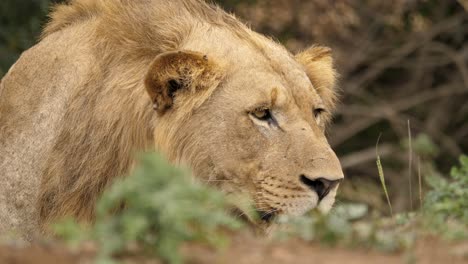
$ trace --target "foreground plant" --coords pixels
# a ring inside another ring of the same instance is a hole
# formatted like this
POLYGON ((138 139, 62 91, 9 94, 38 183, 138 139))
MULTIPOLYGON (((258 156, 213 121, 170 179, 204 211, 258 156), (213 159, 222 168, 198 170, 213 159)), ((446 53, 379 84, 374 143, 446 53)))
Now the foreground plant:
POLYGON ((426 194, 424 204, 424 213, 428 222, 436 231, 440 231, 450 238, 468 238, 468 156, 460 156, 460 165, 452 168, 449 179, 437 176, 428 177, 427 181, 432 190, 426 194))
MULTIPOLYGON (((291 218, 285 217, 279 219, 281 223, 287 223, 288 227, 280 232, 280 237, 299 237, 307 241, 354 247, 365 247, 378 249, 386 251, 411 250, 418 239, 433 234, 452 240, 468 239, 468 157, 463 155, 460 159, 460 166, 452 168, 449 179, 434 175, 426 178, 431 189, 426 194, 421 210, 414 212, 396 214, 391 217, 370 216, 366 205, 362 204, 339 203, 328 215, 323 215, 316 211, 310 213, 304 216, 291 218)), ((379 174, 383 175, 380 166, 379 174)))
POLYGON ((212 244, 219 244, 224 242, 221 229, 237 229, 242 225, 226 213, 227 202, 223 194, 196 182, 191 179, 188 172, 169 165, 161 156, 152 154, 142 156, 139 165, 132 175, 114 183, 97 204, 95 225, 84 229, 70 221, 57 225, 55 229, 57 233, 69 241, 76 242, 87 240, 95 241, 99 249, 98 262, 105 263, 112 263, 111 256, 120 253, 129 247, 136 247, 148 254, 155 255, 170 263, 182 263, 182 258, 178 251, 180 246, 187 241, 197 241, 212 244))
POLYGON ((350 204, 337 205, 330 214, 324 215, 317 211, 313 211, 305 216, 279 219, 281 223, 287 223, 287 227, 279 233, 281 238, 298 237, 304 240, 334 246, 356 247, 377 249, 386 252, 394 252, 410 248, 415 240, 417 234, 412 230, 408 230, 408 226, 413 224, 416 219, 412 219, 404 222, 396 220, 405 216, 396 214, 395 218, 368 218, 368 207, 363 204, 350 204))

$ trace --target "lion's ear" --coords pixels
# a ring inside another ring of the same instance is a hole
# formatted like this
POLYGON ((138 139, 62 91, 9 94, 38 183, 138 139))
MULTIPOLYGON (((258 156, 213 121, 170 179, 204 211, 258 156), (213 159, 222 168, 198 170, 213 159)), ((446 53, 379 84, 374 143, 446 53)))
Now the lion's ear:
POLYGON ((306 73, 314 87, 323 100, 325 105, 330 111, 334 109, 337 101, 337 95, 335 87, 337 78, 336 70, 334 69, 331 49, 327 47, 313 46, 296 55, 296 60, 304 66, 306 73))
POLYGON ((158 55, 152 64, 146 76, 145 83, 146 89, 153 103, 153 107, 159 114, 163 114, 170 109, 174 107, 176 102, 192 95, 218 85, 220 81, 221 75, 216 63, 205 55, 197 52, 187 51, 177 51, 173 52, 168 52, 158 55))

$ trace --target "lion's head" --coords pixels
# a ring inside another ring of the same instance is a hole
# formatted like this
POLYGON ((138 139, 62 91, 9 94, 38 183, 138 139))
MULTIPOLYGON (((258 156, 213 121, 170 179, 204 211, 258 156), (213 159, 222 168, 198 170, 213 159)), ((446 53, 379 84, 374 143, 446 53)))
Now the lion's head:
POLYGON ((330 49, 321 47, 313 47, 293 57, 278 45, 267 42, 269 46, 261 52, 251 51, 242 58, 222 57, 184 50, 164 53, 158 56, 153 63, 146 79, 146 87, 159 117, 155 130, 156 146, 173 161, 187 163, 202 180, 220 187, 228 193, 247 193, 254 198, 256 209, 263 213, 263 218, 267 219, 276 214, 299 215, 315 207, 327 212, 334 202, 336 191, 343 175, 339 161, 328 143, 324 133, 335 104, 334 88, 336 75, 333 68, 330 49))
MULTIPOLYGON (((22 225, 34 225, 35 217, 44 229, 49 223, 71 215, 81 221, 91 221, 95 218, 94 204, 106 187, 116 178, 128 174, 135 162, 134 151, 152 150, 154 145, 174 163, 187 164, 198 178, 216 186, 228 193, 245 193, 254 198, 257 210, 262 212, 265 220, 278 213, 297 215, 317 206, 327 212, 332 206, 338 184, 343 177, 339 162, 323 134, 335 105, 335 75, 330 49, 315 46, 295 56, 279 44, 253 31, 219 8, 198 0, 184 0, 170 1, 74 0, 57 6, 39 44, 24 55, 2 82, 2 108, 16 111, 2 111, 2 131, 0 141, 6 142, 6 155, 7 178, 16 183, 5 186, 21 186, 20 195, 29 198, 31 205, 37 199, 37 212, 12 208, 18 218, 29 218, 22 225), (29 191, 22 187, 23 182, 28 182, 29 191)), ((19 197, 17 189, 9 188, 8 192, 19 197)))

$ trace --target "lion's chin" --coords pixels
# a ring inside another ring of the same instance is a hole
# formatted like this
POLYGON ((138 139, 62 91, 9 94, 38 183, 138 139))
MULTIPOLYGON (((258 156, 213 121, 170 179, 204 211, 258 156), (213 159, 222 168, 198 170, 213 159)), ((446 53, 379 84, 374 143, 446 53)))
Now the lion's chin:
MULTIPOLYGON (((309 197, 309 199, 305 200, 298 201, 292 206, 281 208, 276 208, 267 204, 270 210, 266 211, 256 209, 257 214, 258 218, 254 219, 248 219, 247 218, 248 222, 255 223, 261 226, 266 227, 270 226, 277 222, 277 220, 283 217, 289 218, 290 217, 296 217, 304 215, 312 210, 316 209, 323 214, 327 214, 332 208, 335 201, 336 189, 331 192, 322 200, 318 201, 318 197, 314 196, 309 197)), ((248 218, 248 214, 244 214, 241 209, 237 208, 237 215, 243 216, 248 218)))
POLYGON ((278 209, 265 212, 257 210, 257 212, 262 222, 269 224, 274 223, 277 218, 282 216, 291 217, 296 217, 301 216, 305 214, 311 210, 317 207, 317 203, 315 202, 309 204, 291 208, 280 208, 278 209))
POLYGON ((317 207, 320 212, 324 214, 327 214, 332 208, 335 202, 336 190, 335 188, 335 191, 334 191, 328 195, 321 201, 317 207))
POLYGON ((315 200, 308 204, 292 208, 278 210, 273 213, 264 214, 260 214, 262 220, 267 222, 271 222, 275 219, 282 215, 294 217, 302 216, 312 210, 317 209, 320 213, 324 214, 328 214, 332 208, 335 202, 336 191, 330 194, 319 202, 315 200))

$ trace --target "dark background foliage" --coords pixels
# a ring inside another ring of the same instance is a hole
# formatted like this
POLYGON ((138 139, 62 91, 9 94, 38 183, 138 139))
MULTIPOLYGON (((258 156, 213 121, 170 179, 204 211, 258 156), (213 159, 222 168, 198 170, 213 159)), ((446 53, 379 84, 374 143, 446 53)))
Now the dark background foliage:
MULTIPOLYGON (((335 123, 329 131, 330 142, 339 155, 347 177, 341 192, 341 199, 365 202, 377 210, 386 211, 386 203, 380 185, 375 163, 377 138, 381 135, 379 150, 387 180, 390 196, 397 211, 407 209, 416 204, 418 173, 423 177, 441 172, 445 174, 461 154, 468 151, 468 44, 468 18, 467 14, 468 0, 397 0, 391 1, 369 0, 304 0, 221 0, 217 2, 249 24, 256 30, 276 38, 295 53, 311 44, 327 45, 333 48, 336 64, 341 76, 342 103, 337 112, 335 123)), ((0 5, 0 76, 4 75, 9 68, 23 51, 36 43, 51 4, 60 1, 38 0, 1 0, 0 5)))

